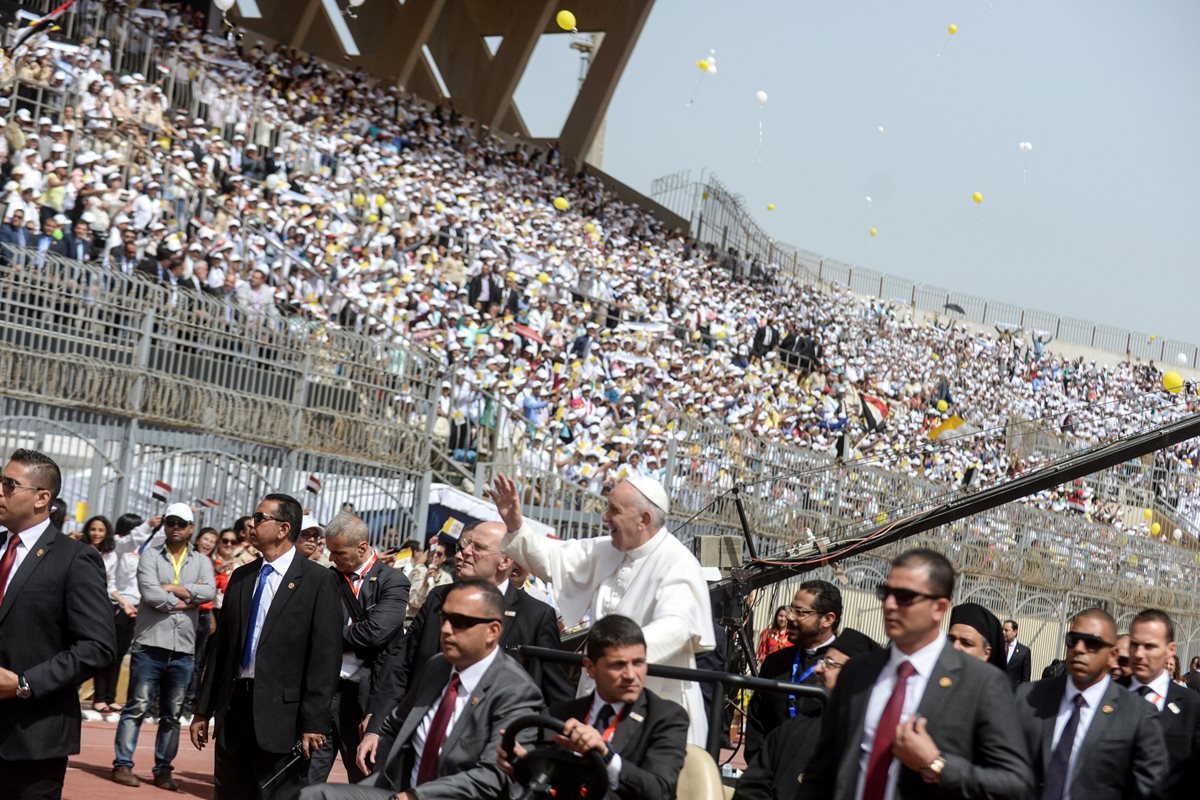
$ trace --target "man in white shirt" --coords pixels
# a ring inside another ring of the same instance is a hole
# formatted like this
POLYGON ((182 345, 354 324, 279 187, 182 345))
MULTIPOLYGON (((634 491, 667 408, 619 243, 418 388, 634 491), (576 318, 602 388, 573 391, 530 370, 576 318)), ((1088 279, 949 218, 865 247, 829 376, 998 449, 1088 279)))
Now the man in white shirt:
POLYGON ((955 572, 944 556, 932 550, 918 549, 904 552, 893 561, 886 580, 877 587, 886 633, 891 643, 888 649, 855 658, 843 668, 822 718, 821 735, 800 786, 801 800, 891 800, 934 797, 1027 799, 1032 786, 1028 761, 1019 733, 1009 685, 1000 670, 950 647, 940 627, 951 605, 955 572))
MULTIPOLYGON (((695 668, 695 653, 714 649, 715 641, 709 596, 698 562, 689 550, 665 528, 669 501, 661 485, 646 476, 633 476, 617 484, 610 494, 604 518, 612 535, 583 540, 552 540, 524 525, 516 483, 499 473, 490 494, 507 528, 503 550, 532 574, 554 585, 564 625, 577 627, 588 614, 593 621, 615 613, 625 615, 641 626, 647 645, 649 663, 695 668)), ((707 715, 697 683, 651 678, 646 686, 664 698, 682 705, 690 717, 689 743, 706 746, 707 715)), ((593 684, 586 676, 580 680, 579 697, 592 691, 593 684)))
POLYGON ((1066 674, 1021 686, 1016 695, 1018 717, 1041 800, 1111 800, 1152 797, 1166 772, 1167 760, 1161 728, 1154 719, 1155 708, 1114 683, 1107 674, 1115 654, 1116 625, 1111 615, 1095 607, 1075 615, 1066 638, 1066 674))

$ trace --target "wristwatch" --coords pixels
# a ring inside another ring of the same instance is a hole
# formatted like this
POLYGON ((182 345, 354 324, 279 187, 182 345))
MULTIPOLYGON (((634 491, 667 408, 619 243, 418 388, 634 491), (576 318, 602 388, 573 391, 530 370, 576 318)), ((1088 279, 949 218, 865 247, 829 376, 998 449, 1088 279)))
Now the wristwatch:
POLYGON ((602 757, 603 759, 603 763, 606 765, 610 764, 612 760, 617 754, 614 748, 610 745, 608 745, 606 754, 602 757))
POLYGON ((944 759, 940 754, 927 765, 921 768, 919 772, 920 776, 926 783, 935 784, 940 782, 945 763, 944 759))
POLYGON ((20 699, 27 699, 31 697, 32 693, 24 675, 23 674, 18 676, 18 683, 16 691, 16 697, 20 699))

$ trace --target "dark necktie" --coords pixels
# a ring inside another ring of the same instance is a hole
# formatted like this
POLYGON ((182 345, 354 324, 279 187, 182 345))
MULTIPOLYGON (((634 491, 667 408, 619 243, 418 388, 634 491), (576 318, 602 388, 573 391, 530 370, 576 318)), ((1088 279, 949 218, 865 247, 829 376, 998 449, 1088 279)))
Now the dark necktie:
POLYGON ((446 691, 436 712, 424 744, 416 782, 417 787, 429 781, 436 779, 439 753, 444 742, 450 720, 453 714, 461 683, 458 673, 456 671, 451 677, 446 691))
POLYGON ((3 602, 6 586, 15 561, 18 546, 20 542, 18 533, 11 533, 9 539, 8 545, 2 559, 0 559, 0 605, 3 602))
POLYGON ((252 599, 248 622, 247 633, 241 661, 241 669, 248 669, 256 651, 257 647, 255 626, 264 590, 267 583, 268 576, 274 571, 271 565, 264 562, 259 574, 257 584, 252 599))
POLYGON ((1149 702, 1157 707, 1157 693, 1149 686, 1141 686, 1136 691, 1137 694, 1149 702))
POLYGON ((883 800, 886 791, 889 769, 893 759, 892 750, 896 729, 899 724, 905 700, 907 679, 916 672, 911 662, 905 661, 896 666, 897 678, 891 695, 885 706, 876 729, 873 744, 868 760, 862 795, 863 800, 883 800))
POLYGON ((1068 782, 1070 759, 1081 716, 1081 709, 1086 701, 1081 693, 1074 697, 1074 707, 1057 745, 1054 750, 1046 773, 1041 800, 1061 800, 1068 782))
POLYGON ((615 715, 615 711, 612 705, 606 703, 600 709, 597 716, 595 727, 603 735, 615 715))

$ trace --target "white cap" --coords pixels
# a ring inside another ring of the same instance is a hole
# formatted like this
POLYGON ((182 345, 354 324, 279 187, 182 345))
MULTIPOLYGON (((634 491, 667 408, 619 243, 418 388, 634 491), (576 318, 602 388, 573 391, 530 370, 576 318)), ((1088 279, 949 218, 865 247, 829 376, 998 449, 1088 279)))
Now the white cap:
POLYGON ((184 520, 189 523, 194 523, 194 518, 193 511, 189 505, 177 502, 169 505, 163 515, 164 519, 168 517, 177 517, 184 520))
POLYGON ((303 531, 315 528, 324 533, 324 528, 318 521, 318 520, 310 515, 304 515, 302 520, 301 529, 303 531))
POLYGON ((668 497, 660 482, 652 478, 639 474, 632 474, 624 480, 631 485, 653 505, 660 509, 665 514, 669 512, 669 504, 668 497))

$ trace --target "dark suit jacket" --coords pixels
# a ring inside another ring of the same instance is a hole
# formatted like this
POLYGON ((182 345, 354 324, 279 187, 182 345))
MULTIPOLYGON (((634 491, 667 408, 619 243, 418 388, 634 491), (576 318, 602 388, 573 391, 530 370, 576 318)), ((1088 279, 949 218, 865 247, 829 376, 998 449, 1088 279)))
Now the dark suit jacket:
POLYGON ((362 663, 358 676, 360 701, 364 706, 368 702, 372 686, 378 680, 390 653, 404 637, 404 624, 410 588, 409 579, 401 572, 377 560, 366 575, 356 599, 344 576, 334 570, 346 617, 356 621, 343 629, 343 648, 353 650, 362 663))
MULTIPOLYGON (((517 717, 540 712, 543 704, 539 690, 519 663, 503 652, 499 652, 478 683, 464 709, 443 744, 438 761, 437 779, 420 786, 420 800, 474 800, 478 798, 499 798, 504 794, 505 778, 496 765, 496 747, 501 737, 500 731, 517 717)), ((452 669, 451 664, 438 654, 421 674, 403 703, 385 717, 381 732, 381 744, 392 741, 382 768, 377 770, 364 783, 380 788, 402 790, 410 788, 411 773, 416 761, 412 738, 421 722, 446 689, 452 669)), ((531 741, 535 730, 527 730, 517 737, 525 744, 531 741)))
MULTIPOLYGON (((1073 764, 1069 785, 1071 796, 1077 800, 1114 800, 1130 798, 1151 799, 1167 771, 1167 759, 1161 728, 1155 720, 1156 712, 1154 706, 1111 681, 1100 708, 1096 710, 1073 764)), ((1055 678, 1022 685, 1016 693, 1017 714, 1038 789, 1043 786, 1046 771, 1051 759, 1055 723, 1068 678, 1065 674, 1055 678)))
MULTIPOLYGON (((1032 788, 1029 764, 1017 724, 1011 689, 1002 674, 994 666, 958 652, 947 643, 940 655, 917 710, 928 720, 927 729, 946 761, 938 788, 926 784, 915 771, 901 767, 896 798, 960 797, 1025 800, 1032 788)), ((856 789, 865 715, 870 693, 890 654, 890 648, 853 659, 842 670, 822 720, 820 737, 801 784, 799 797, 814 800, 851 800, 856 789)))
POLYGON ((490 282, 488 304, 498 304, 500 301, 500 294, 504 286, 504 282, 489 273, 475 276, 468 283, 468 301, 472 306, 481 299, 483 281, 486 279, 490 282))
POLYGON ((80 752, 80 708, 77 691, 79 684, 112 663, 116 650, 116 637, 103 564, 96 549, 62 535, 54 525, 50 525, 14 572, 0 608, 0 665, 26 678, 32 692, 31 698, 0 701, 0 760, 15 761, 63 757, 80 752))
POLYGON ((760 327, 755 333, 752 344, 753 352, 760 356, 764 355, 779 346, 781 339, 780 335, 777 329, 769 325, 760 327))
MULTIPOLYGON (((71 259, 78 259, 77 241, 73 234, 68 233, 64 235, 63 239, 56 243, 52 250, 57 253, 71 259)), ((92 261, 95 257, 95 249, 93 244, 89 239, 83 242, 84 249, 82 261, 92 261)))
MULTIPOLYGON (((773 731, 790 719, 788 698, 785 694, 754 692, 748 707, 745 740, 745 753, 747 762, 753 759, 763 745, 765 738, 773 731)), ((759 678, 790 682, 794 659, 798 646, 792 645, 768 655, 759 667, 759 678)), ((802 651, 797 677, 808 669, 816 659, 824 656, 828 648, 824 646, 811 655, 802 651)), ((796 698, 797 714, 819 712, 822 706, 819 702, 804 698, 796 698)), ((814 683, 811 677, 805 683, 814 683)))
POLYGON ((1011 659, 1006 662, 1006 671, 1013 688, 1031 680, 1031 654, 1028 647, 1024 645, 1018 640, 1015 645, 1014 652, 1011 659))
POLYGON ((799 790, 798 778, 806 769, 816 745, 820 729, 820 708, 814 712, 804 713, 786 721, 767 736, 754 758, 750 760, 737 785, 733 800, 792 800, 799 790))
MULTIPOLYGON (((1171 681, 1163 709, 1157 715, 1162 728, 1168 758, 1169 772, 1160 789, 1159 796, 1164 798, 1193 797, 1197 791, 1196 780, 1200 778, 1200 695, 1171 681)), ((1117 682, 1128 690, 1131 683, 1130 679, 1124 678, 1117 682)))
MULTIPOLYGON (((689 719, 683 707, 643 689, 642 694, 625 713, 615 729, 608 745, 621 756, 620 778, 615 793, 611 786, 607 797, 625 800, 674 800, 677 780, 685 759, 689 719)), ((550 706, 547 710, 548 715, 561 720, 575 719, 585 722, 594 696, 590 695, 550 706)))
MULTIPOLYGON (((342 629, 345 623, 333 572, 297 554, 283 577, 265 619, 255 657, 253 712, 259 749, 272 753, 287 753, 304 733, 328 733, 330 729, 330 708, 339 673, 342 650, 342 629)), ((217 737, 223 736, 224 721, 239 672, 244 642, 250 627, 249 615, 253 594, 263 560, 259 559, 234 570, 227 587, 215 643, 211 646, 196 705, 196 717, 202 720, 216 715, 217 737)))
MULTIPOLYGON (((433 587, 409 628, 408 632, 391 655, 372 694, 368 708, 373 717, 367 730, 378 734, 383 720, 404 698, 407 689, 419 676, 420 671, 431 658, 441 652, 439 614, 446 595, 453 584, 433 587)), ((558 649, 561 643, 555 612, 550 606, 530 596, 510 583, 505 595, 506 608, 501 647, 525 644, 558 649)), ((534 659, 524 665, 550 704, 574 698, 575 692, 560 665, 542 665, 534 659)))
POLYGON ((1200 672, 1189 672, 1184 675, 1184 680, 1186 681, 1188 688, 1200 693, 1200 672))

